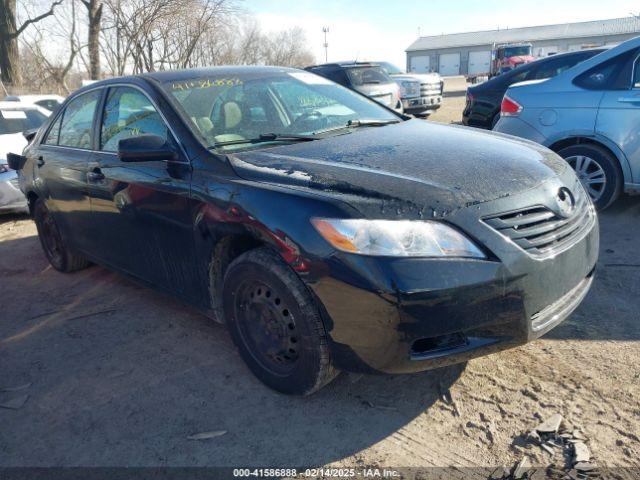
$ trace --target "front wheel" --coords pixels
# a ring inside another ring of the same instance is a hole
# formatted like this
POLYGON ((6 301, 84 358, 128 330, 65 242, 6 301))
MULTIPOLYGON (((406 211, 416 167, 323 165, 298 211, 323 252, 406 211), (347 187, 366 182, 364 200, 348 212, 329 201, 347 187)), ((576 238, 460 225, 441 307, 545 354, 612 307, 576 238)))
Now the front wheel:
POLYGON ((53 216, 46 206, 44 200, 38 199, 35 204, 34 209, 34 219, 41 245, 49 263, 57 270, 63 272, 71 272, 85 268, 91 263, 83 257, 72 252, 65 243, 53 216))
POLYGON ((338 374, 332 366, 325 330, 315 301, 300 279, 280 257, 266 248, 260 248, 245 253, 233 261, 225 273, 223 289, 223 299, 225 319, 233 339, 246 363, 255 375, 268 386, 282 393, 300 395, 307 395, 316 391, 329 382, 338 374))
POLYGON ((597 209, 602 210, 611 205, 621 193, 623 185, 623 175, 617 160, 606 150, 596 145, 583 144, 568 147, 561 150, 557 153, 566 160, 573 169, 593 201, 597 209))

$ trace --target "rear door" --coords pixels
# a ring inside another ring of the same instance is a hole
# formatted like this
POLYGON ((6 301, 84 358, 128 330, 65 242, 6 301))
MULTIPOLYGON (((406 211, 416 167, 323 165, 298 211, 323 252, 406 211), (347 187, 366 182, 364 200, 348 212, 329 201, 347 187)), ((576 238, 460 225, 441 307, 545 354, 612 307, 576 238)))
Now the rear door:
POLYGON ((71 100, 51 125, 41 144, 32 152, 36 157, 36 176, 41 186, 47 207, 53 212, 56 221, 65 239, 72 247, 90 253, 91 247, 90 231, 91 213, 87 184, 87 172, 89 156, 93 143, 93 127, 95 114, 102 90, 96 89, 82 94, 71 100))
POLYGON ((187 297, 195 295, 189 288, 191 278, 196 270, 194 266, 193 222, 191 215, 190 185, 191 167, 164 119, 148 95, 137 87, 123 85, 109 88, 99 123, 98 148, 89 161, 89 185, 93 222, 100 238, 102 259, 109 264, 155 285, 187 297), (119 140, 144 134, 154 134, 166 139, 173 145, 177 154, 177 161, 155 161, 121 162, 117 154, 119 140))
POLYGON ((633 57, 627 60, 627 64, 621 69, 617 79, 613 81, 611 88, 605 92, 601 102, 597 119, 596 132, 608 138, 617 144, 624 153, 630 164, 632 178, 628 180, 638 183, 640 180, 640 56, 635 51, 633 57))

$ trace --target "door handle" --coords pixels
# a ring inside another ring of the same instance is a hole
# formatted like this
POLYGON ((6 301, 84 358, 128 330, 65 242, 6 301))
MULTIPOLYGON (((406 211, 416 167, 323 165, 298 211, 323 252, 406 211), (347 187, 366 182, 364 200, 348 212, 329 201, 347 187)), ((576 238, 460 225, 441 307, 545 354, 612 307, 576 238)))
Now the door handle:
POLYGON ((45 163, 43 156, 39 156, 37 159, 37 165, 38 167, 42 167, 45 163))
POLYGON ((105 175, 102 172, 100 168, 94 168, 93 170, 88 172, 87 174, 87 178, 89 182, 95 182, 100 181, 105 179, 105 175))
POLYGON ((635 95, 637 96, 629 97, 620 97, 618 98, 618 102, 625 103, 640 103, 640 95, 635 95))

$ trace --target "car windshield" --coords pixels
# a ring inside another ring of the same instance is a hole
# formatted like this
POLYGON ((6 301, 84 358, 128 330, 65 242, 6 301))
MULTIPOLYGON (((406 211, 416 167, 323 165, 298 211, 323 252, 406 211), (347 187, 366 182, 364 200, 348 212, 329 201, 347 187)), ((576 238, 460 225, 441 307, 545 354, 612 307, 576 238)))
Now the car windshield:
POLYGON ((531 55, 531 46, 518 46, 516 47, 508 47, 504 49, 504 57, 506 58, 516 56, 526 56, 531 55))
POLYGON ((191 120, 192 128, 204 139, 207 147, 228 150, 256 147, 251 141, 259 138, 263 147, 267 136, 275 142, 296 141, 295 136, 311 136, 324 135, 360 121, 394 122, 401 119, 371 100, 312 73, 292 70, 284 71, 243 72, 217 75, 213 73, 184 80, 167 82, 163 86, 179 104, 185 115, 191 120))
POLYGON ((393 83, 393 81, 381 67, 377 66, 369 66, 365 67, 350 67, 345 69, 353 86, 359 86, 377 84, 393 83))
POLYGON ((9 134, 20 133, 25 131, 39 128, 47 118, 47 116, 35 109, 18 110, 14 109, 0 109, 0 135, 9 134))
POLYGON ((380 65, 389 75, 393 75, 404 74, 406 73, 401 69, 394 65, 388 62, 381 62, 380 65))

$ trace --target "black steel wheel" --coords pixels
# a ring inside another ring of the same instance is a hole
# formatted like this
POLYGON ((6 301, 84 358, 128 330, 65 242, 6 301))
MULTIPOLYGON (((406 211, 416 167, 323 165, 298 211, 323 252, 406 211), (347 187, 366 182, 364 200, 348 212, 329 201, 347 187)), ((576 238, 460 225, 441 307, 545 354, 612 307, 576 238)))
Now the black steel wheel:
POLYGON ((267 284, 254 278, 250 278, 240 284, 235 298, 234 311, 242 339, 249 347, 254 357, 263 368, 276 375, 287 375, 295 368, 295 364, 298 360, 296 320, 291 313, 290 308, 282 300, 284 292, 278 291, 278 286, 267 284))
POLYGON ((234 340, 244 360, 255 375, 268 386, 282 393, 304 395, 314 392, 333 379, 337 373, 331 364, 326 334, 315 301, 300 279, 278 255, 265 248, 260 248, 243 254, 232 262, 225 274, 223 289, 223 298, 225 319, 234 340))
POLYGON ((70 272, 85 268, 91 264, 85 258, 70 251, 66 245, 53 215, 49 211, 43 201, 40 199, 36 201, 34 208, 34 218, 42 248, 50 264, 57 270, 64 272, 70 272))

